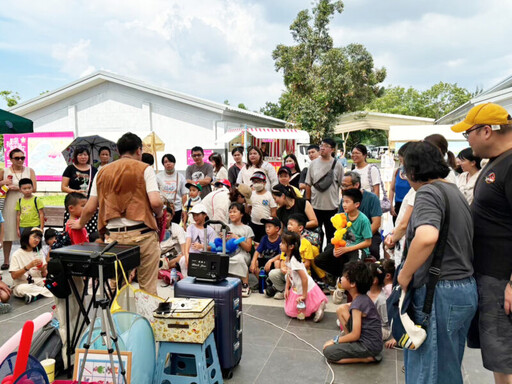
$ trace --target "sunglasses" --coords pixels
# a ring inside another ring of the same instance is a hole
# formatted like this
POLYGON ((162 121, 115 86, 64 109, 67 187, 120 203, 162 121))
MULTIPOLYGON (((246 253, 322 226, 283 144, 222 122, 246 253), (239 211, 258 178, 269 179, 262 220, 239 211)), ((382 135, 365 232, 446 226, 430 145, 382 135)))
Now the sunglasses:
POLYGON ((13 157, 13 160, 20 161, 20 160, 23 161, 27 158, 24 156, 21 157, 13 157))

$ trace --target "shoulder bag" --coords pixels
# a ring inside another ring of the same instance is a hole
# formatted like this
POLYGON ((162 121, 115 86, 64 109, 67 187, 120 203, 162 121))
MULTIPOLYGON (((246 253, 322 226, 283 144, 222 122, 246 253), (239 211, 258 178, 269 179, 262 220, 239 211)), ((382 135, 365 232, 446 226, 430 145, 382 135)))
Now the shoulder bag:
POLYGON ((380 170, 374 165, 370 165, 370 167, 368 171, 368 176, 370 187, 371 189, 373 186, 371 174, 371 170, 372 168, 376 168, 379 173, 380 182, 380 186, 383 194, 383 197, 381 201, 380 200, 381 208, 383 213, 389 212, 391 209, 391 202, 387 196, 387 192, 382 181, 382 178, 380 174, 380 170))
POLYGON ((421 324, 415 324, 410 314, 412 307, 412 300, 414 293, 411 282, 405 294, 396 280, 405 262, 407 255, 407 245, 404 250, 404 256, 401 264, 397 269, 394 277, 392 293, 387 300, 387 310, 392 334, 400 347, 412 350, 419 348, 427 336, 427 329, 434 298, 435 288, 440 277, 441 265, 447 240, 450 221, 450 209, 448 197, 444 189, 435 183, 432 184, 442 193, 446 206, 444 218, 441 228, 439 239, 435 247, 432 263, 429 269, 429 277, 426 286, 426 295, 422 311, 426 316, 425 321, 421 324))
POLYGON ((313 184, 313 187, 319 191, 322 192, 326 191, 333 183, 334 179, 334 169, 337 161, 334 159, 331 167, 327 173, 325 174, 313 184))

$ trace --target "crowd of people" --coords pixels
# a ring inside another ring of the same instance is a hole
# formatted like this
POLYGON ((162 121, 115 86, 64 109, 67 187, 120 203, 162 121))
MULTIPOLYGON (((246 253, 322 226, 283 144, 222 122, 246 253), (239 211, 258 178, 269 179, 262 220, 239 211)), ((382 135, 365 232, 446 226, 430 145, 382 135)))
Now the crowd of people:
MULTIPOLYGON (((479 339, 485 368, 494 372, 496 383, 512 383, 512 259, 509 254, 512 237, 512 155, 512 120, 504 108, 488 103, 472 109, 464 121, 451 128, 463 134, 471 145, 454 158, 443 135, 432 135, 419 142, 408 142, 398 150, 399 164, 389 185, 390 208, 385 201, 386 190, 378 167, 367 161, 367 148, 359 143, 352 151, 353 169, 349 170, 345 157, 335 158, 336 144, 330 137, 307 149, 311 164, 302 170, 293 154, 285 156, 278 171, 265 160, 265 152, 256 146, 232 149, 234 163, 228 170, 221 155, 214 152, 205 163, 203 148, 196 146, 191 151, 193 162, 182 176, 176 169, 176 157, 166 153, 161 160, 164 170, 157 174, 142 159, 142 143, 139 137, 127 132, 117 143, 120 159, 109 164, 110 152, 98 172, 91 164, 88 150, 76 151, 74 161, 65 171, 61 189, 67 193, 65 228, 75 243, 106 238, 140 246, 141 262, 135 273, 141 289, 156 296, 159 271, 175 268, 186 277, 189 255, 211 249, 216 238, 221 236, 220 227, 206 224, 209 219, 229 223, 228 239, 241 239, 230 253, 229 274, 241 279, 243 297, 249 296, 263 274, 266 283, 265 294, 269 299, 284 300, 283 309, 288 316, 322 321, 329 295, 337 306, 337 321, 340 331, 324 344, 324 356, 332 363, 370 363, 382 361, 381 349, 398 345, 391 335, 386 304, 394 279, 403 291, 413 291, 410 316, 428 332, 425 342, 416 350, 404 349, 404 360, 406 383, 463 383, 461 365, 468 333, 479 339), (332 241, 336 231, 332 218, 344 213, 347 224, 343 247, 332 241), (427 287, 433 274, 437 275, 431 314, 423 313, 427 287), (395 228, 384 237, 381 233, 383 212, 390 210, 395 228), (443 241, 441 267, 432 272, 433 253, 443 241)), ((49 296, 42 285, 53 232, 43 235, 44 205, 35 198, 36 183, 33 171, 22 166, 24 155, 18 149, 9 153, 14 165, 3 171, 0 184, 9 186, 4 208, 4 264, 14 280, 12 294, 29 302, 40 295, 49 296), (11 242, 20 238, 21 248, 9 259, 11 242)), ((12 291, 2 283, 0 290, 1 302, 7 302, 12 291)))

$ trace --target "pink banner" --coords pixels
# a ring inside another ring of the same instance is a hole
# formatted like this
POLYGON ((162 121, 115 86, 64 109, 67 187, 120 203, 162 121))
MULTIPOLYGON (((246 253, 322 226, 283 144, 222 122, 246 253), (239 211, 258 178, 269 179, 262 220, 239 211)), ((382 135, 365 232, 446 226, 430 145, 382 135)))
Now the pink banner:
POLYGON ((74 132, 39 132, 41 133, 21 134, 12 135, 10 134, 4 134, 4 146, 5 168, 12 165, 8 154, 14 149, 18 148, 24 152, 26 157, 24 166, 32 168, 36 175, 37 181, 61 181, 63 173, 67 165, 61 153, 72 141, 74 137, 74 132))

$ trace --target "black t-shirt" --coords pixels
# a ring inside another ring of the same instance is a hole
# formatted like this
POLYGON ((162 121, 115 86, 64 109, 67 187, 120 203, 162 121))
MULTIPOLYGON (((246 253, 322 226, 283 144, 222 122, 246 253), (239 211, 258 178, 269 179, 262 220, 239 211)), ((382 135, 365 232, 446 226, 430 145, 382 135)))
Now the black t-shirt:
POLYGON ((91 166, 90 171, 82 171, 78 169, 75 165, 71 164, 64 170, 63 177, 69 177, 69 188, 76 190, 86 190, 90 192, 92 186, 92 182, 97 172, 97 168, 91 166))
POLYGON ((290 180, 290 185, 295 186, 293 187, 299 188, 300 177, 300 173, 296 172, 298 173, 293 174, 290 180))
POLYGON ((302 198, 296 200, 294 205, 292 208, 288 209, 284 206, 278 208, 277 212, 277 216, 281 222, 282 222, 284 227, 282 228, 286 228, 288 221, 289 217, 293 214, 298 213, 300 213, 307 217, 306 212, 305 214, 306 200, 302 198))
POLYGON ((474 190, 474 200, 471 207, 474 224, 474 264, 475 272, 500 279, 509 280, 512 272, 512 156, 510 154, 494 167, 493 163, 497 158, 490 159, 489 164, 482 171, 474 190))

